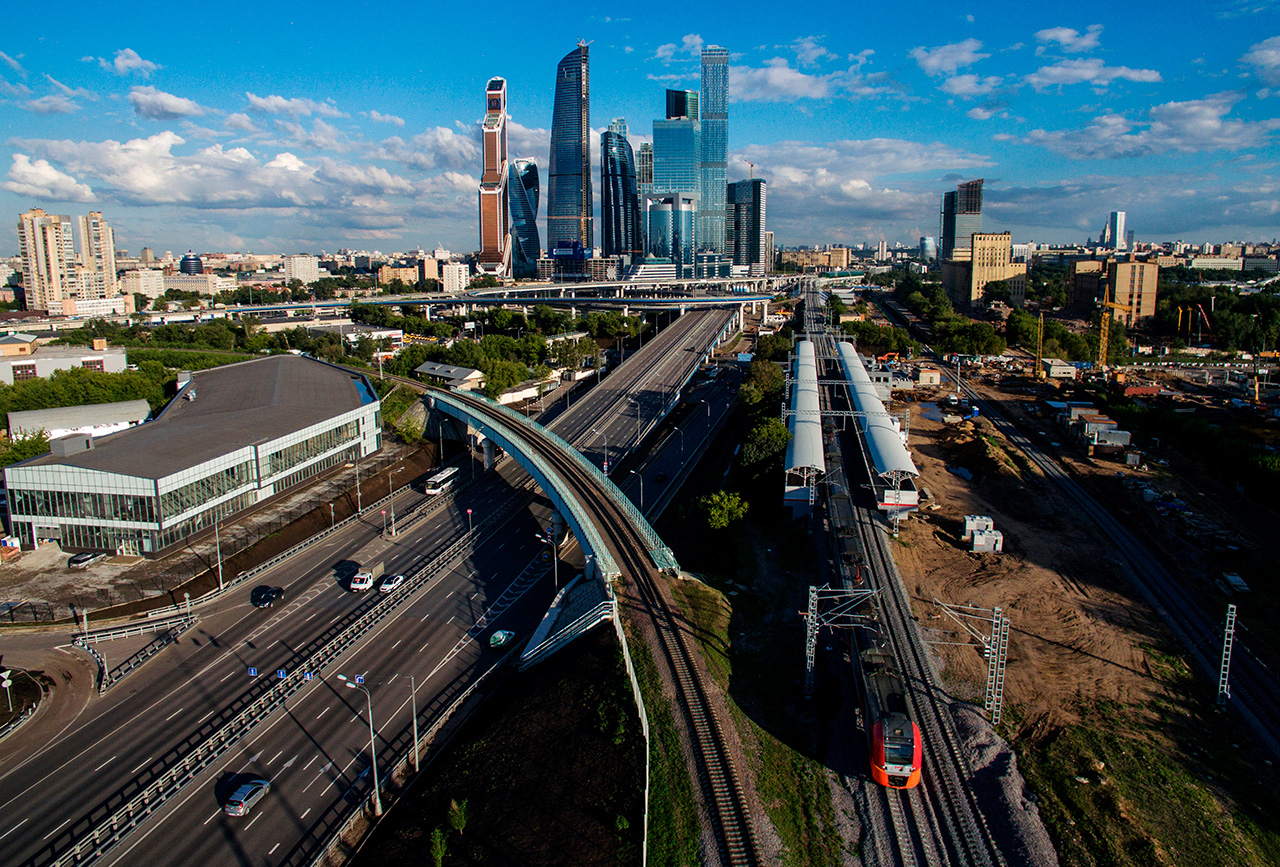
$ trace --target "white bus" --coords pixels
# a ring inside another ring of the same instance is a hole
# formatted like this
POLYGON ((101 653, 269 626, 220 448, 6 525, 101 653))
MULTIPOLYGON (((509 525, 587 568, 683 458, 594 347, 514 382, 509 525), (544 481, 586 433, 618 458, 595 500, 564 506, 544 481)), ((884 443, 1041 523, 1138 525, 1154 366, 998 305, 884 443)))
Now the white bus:
POLYGON ((430 477, 427 481, 425 487, 425 493, 429 495, 438 495, 450 490, 458 474, 458 467, 449 467, 438 472, 430 477))

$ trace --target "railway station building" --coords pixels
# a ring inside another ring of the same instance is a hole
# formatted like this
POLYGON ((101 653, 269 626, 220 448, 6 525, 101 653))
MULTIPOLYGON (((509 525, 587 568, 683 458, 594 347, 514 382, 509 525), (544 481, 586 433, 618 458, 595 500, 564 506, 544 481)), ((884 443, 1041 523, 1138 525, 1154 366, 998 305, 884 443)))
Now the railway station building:
POLYGON ((380 403, 367 377, 317 360, 281 354, 179 376, 177 394, 154 420, 100 438, 80 433, 50 441, 51 452, 4 468, 11 531, 27 546, 55 540, 65 549, 156 556, 183 542, 188 536, 306 481, 329 468, 376 452, 382 447, 380 403))

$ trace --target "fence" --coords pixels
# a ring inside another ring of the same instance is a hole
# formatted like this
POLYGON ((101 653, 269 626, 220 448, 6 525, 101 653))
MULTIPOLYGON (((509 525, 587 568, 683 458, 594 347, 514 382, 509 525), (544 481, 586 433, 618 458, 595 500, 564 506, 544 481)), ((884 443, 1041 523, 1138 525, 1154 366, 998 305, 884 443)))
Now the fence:
POLYGON ((19 728, 24 723, 33 716, 39 704, 30 706, 26 709, 16 718, 12 720, 2 728, 0 728, 0 741, 19 728))

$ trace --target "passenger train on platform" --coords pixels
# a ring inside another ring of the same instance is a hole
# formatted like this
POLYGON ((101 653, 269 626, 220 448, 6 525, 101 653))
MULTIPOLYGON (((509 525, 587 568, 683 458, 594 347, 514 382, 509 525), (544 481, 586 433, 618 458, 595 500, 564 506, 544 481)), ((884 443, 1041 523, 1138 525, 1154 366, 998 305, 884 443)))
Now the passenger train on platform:
POLYGON ((888 648, 873 645, 859 653, 859 663, 863 693, 864 725, 867 731, 872 779, 879 784, 890 788, 908 789, 918 785, 921 776, 922 744, 919 728, 911 717, 905 698, 905 684, 888 648))

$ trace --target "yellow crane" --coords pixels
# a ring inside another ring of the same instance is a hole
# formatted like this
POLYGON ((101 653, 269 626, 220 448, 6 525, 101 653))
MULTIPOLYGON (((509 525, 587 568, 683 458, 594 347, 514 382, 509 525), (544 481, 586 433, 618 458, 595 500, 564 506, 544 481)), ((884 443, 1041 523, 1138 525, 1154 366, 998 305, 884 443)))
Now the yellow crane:
POLYGON ((1040 311, 1039 316, 1034 376, 1035 380, 1040 380, 1044 378, 1043 363, 1044 324, 1044 313, 1040 311))
POLYGON ((1106 286, 1101 304, 1102 310, 1100 326, 1098 364, 1099 370, 1105 375, 1107 367, 1109 332, 1110 322, 1113 316, 1112 309, 1124 312, 1130 312, 1131 307, 1119 304, 1111 300, 1111 286, 1106 286))

